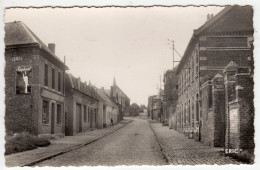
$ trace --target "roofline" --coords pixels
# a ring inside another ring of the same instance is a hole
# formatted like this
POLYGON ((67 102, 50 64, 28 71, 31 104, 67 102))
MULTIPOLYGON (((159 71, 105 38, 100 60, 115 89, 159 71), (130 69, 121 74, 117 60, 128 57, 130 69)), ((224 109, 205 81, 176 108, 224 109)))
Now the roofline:
POLYGON ((129 100, 130 102, 130 98, 122 91, 124 90, 121 90, 116 84, 111 87, 115 86, 126 96, 129 100))
POLYGON ((190 48, 193 46, 199 35, 200 35, 213 24, 219 20, 223 15, 229 12, 233 9, 234 9, 234 6, 226 6, 225 8, 218 13, 212 18, 197 29, 193 30, 193 34, 184 53, 183 57, 182 57, 180 62, 176 70, 176 74, 178 74, 179 73, 181 69, 183 64, 184 64, 184 59, 186 59, 189 52, 190 52, 190 48))
POLYGON ((110 101, 112 104, 113 105, 107 104, 107 105, 115 107, 117 107, 117 105, 111 100, 113 99, 109 99, 111 98, 106 94, 106 92, 101 89, 97 89, 98 95, 105 103, 107 103, 106 99, 105 99, 100 95, 99 94, 99 93, 103 93, 110 101))
MULTIPOLYGON (((95 100, 99 101, 98 98, 97 96, 97 99, 80 90, 75 88, 73 82, 72 77, 76 79, 78 79, 70 73, 64 73, 67 74, 69 76, 71 87, 72 89, 78 91, 91 98, 95 100)), ((84 83, 81 81, 80 81, 80 82, 84 83)), ((98 97, 98 94, 97 95, 98 97)))
POLYGON ((66 65, 65 64, 60 58, 56 56, 57 55, 53 53, 38 36, 34 34, 34 32, 29 29, 31 28, 29 28, 21 21, 16 21, 12 22, 8 22, 4 24, 20 23, 21 23, 22 28, 23 27, 33 40, 34 43, 22 44, 15 44, 4 46, 7 47, 12 46, 16 46, 32 44, 38 44, 38 47, 43 50, 50 54, 50 55, 62 65, 63 65, 65 70, 69 70, 69 67, 66 65), (42 47, 41 43, 46 47, 47 48, 42 47))

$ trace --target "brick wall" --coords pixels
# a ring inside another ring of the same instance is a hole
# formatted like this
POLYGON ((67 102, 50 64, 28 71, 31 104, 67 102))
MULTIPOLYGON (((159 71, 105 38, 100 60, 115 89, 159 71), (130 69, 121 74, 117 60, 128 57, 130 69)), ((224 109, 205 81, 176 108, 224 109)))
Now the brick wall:
MULTIPOLYGON (((231 91, 233 94, 232 100, 228 103, 229 109, 227 115, 228 119, 228 127, 227 125, 228 134, 226 131, 226 146, 225 144, 226 149, 242 149, 240 153, 247 152, 253 155, 255 146, 254 139, 254 106, 253 102, 254 96, 253 90, 254 86, 253 79, 249 72, 248 68, 244 68, 238 67, 234 76, 235 86, 235 91, 231 91)), ((227 97, 231 95, 226 94, 227 97)))
POLYGON ((5 92, 6 96, 5 100, 6 108, 5 117, 5 121, 6 131, 9 132, 9 131, 16 132, 27 131, 34 134, 38 134, 37 121, 37 114, 33 113, 37 110, 37 97, 33 95, 37 94, 37 86, 32 86, 32 90, 31 94, 16 94, 16 69, 20 66, 30 66, 34 68, 32 70, 33 76, 30 77, 28 78, 31 80, 32 84, 37 83, 37 77, 34 76, 38 72, 37 67, 33 67, 33 63, 33 59, 34 55, 37 55, 37 49, 33 47, 31 48, 20 48, 6 49, 5 54, 6 67, 5 68, 5 92), (12 61, 13 56, 14 52, 18 54, 18 58, 19 57, 23 58, 19 61, 12 61))

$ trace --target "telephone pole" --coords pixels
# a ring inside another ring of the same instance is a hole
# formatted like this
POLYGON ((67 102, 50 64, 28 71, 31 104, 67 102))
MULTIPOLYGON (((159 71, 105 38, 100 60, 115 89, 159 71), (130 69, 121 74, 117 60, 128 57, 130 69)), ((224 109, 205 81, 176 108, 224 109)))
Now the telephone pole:
MULTIPOLYGON (((172 47, 171 48, 173 52, 173 70, 174 68, 175 64, 174 66, 175 62, 181 62, 179 61, 175 61, 175 57, 174 52, 176 52, 179 56, 179 57, 183 58, 181 56, 175 48, 174 44, 174 40, 172 40, 168 39, 168 40, 171 44, 172 47)), ((168 42, 168 44, 169 44, 169 43, 168 42)))
POLYGON ((174 65, 175 61, 174 58, 174 48, 175 50, 174 45, 174 41, 172 41, 172 45, 173 53, 173 68, 174 70, 174 65))

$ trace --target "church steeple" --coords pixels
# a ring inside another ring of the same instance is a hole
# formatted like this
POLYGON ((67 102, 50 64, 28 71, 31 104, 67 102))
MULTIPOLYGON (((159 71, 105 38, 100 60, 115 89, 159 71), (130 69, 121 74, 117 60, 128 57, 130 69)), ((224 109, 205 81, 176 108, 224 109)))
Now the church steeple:
POLYGON ((113 85, 114 87, 116 85, 116 81, 114 76, 113 85))

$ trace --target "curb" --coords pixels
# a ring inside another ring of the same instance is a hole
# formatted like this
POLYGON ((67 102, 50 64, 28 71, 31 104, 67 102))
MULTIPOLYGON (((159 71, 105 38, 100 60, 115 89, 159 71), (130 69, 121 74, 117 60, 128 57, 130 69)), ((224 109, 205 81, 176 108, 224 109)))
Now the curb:
POLYGON ((99 140, 115 132, 124 127, 128 124, 132 122, 134 120, 130 120, 130 121, 126 123, 122 123, 122 126, 110 132, 109 132, 98 138, 86 143, 78 145, 72 148, 70 148, 66 150, 52 154, 48 156, 41 158, 37 160, 33 161, 32 162, 20 165, 20 167, 30 166, 34 166, 34 165, 44 161, 58 156, 64 154, 68 152, 73 151, 80 148, 90 144, 99 140))
POLYGON ((149 125, 154 134, 156 139, 158 143, 163 156, 166 161, 167 165, 171 165, 172 164, 172 160, 171 159, 168 155, 164 148, 162 146, 158 138, 158 137, 155 132, 151 125, 151 122, 148 120, 149 125))

